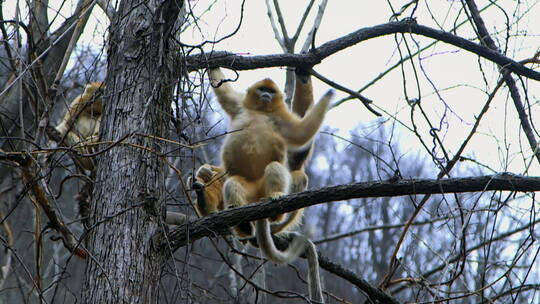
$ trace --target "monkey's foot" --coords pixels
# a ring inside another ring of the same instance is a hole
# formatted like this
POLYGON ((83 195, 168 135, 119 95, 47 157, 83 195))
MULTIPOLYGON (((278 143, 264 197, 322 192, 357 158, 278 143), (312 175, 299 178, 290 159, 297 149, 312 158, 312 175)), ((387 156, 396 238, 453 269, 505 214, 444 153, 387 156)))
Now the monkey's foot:
MULTIPOLYGON (((279 199, 280 198, 286 195, 286 193, 282 192, 276 192, 272 193, 269 193, 267 197, 272 199, 273 200, 279 199)), ((278 214, 280 215, 273 216, 269 218, 271 222, 279 222, 283 220, 284 216, 284 214, 278 214)))
POLYGON ((196 178, 197 180, 201 180, 202 182, 206 183, 210 182, 215 175, 216 173, 213 171, 211 166, 207 164, 205 164, 200 167, 199 168, 196 173, 196 178))
POLYGON ((279 223, 284 220, 285 214, 280 214, 269 218, 271 222, 275 223, 279 223))
POLYGON ((286 195, 286 193, 282 192, 272 192, 274 193, 269 193, 267 196, 267 198, 269 198, 273 200, 279 199, 280 198, 286 195))
POLYGON ((249 222, 245 223, 243 223, 238 225, 234 227, 235 234, 241 239, 252 238, 254 235, 253 231, 254 233, 253 225, 249 222))
MULTIPOLYGON (((233 227, 233 230, 236 236, 240 239, 247 239, 253 237, 254 228, 251 222, 246 222, 240 224, 233 227)), ((227 208, 228 209, 237 207, 241 207, 242 206, 232 205, 228 205, 227 208)))

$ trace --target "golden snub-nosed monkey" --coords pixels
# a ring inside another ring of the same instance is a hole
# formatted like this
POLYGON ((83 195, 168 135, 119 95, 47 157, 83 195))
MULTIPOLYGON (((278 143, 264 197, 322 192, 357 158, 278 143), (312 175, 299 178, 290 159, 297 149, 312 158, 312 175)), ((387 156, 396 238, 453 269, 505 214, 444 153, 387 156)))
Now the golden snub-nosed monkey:
MULTIPOLYGON (((224 208, 240 206, 256 202, 263 198, 276 198, 290 193, 293 177, 287 166, 287 152, 302 148, 309 144, 321 125, 333 94, 332 90, 327 92, 320 101, 305 114, 302 118, 289 110, 283 100, 283 95, 275 83, 269 79, 262 80, 249 87, 244 95, 233 90, 229 83, 222 83, 224 77, 220 69, 212 69, 209 74, 219 103, 231 119, 230 130, 235 131, 228 134, 222 147, 221 155, 222 165, 227 174, 223 187, 223 198, 224 208)), ((284 252, 277 250, 273 242, 268 219, 255 220, 255 234, 258 244, 262 251, 270 260, 280 263, 288 263, 297 258, 304 250, 306 244, 313 244, 308 239, 297 234, 289 247, 284 252)), ((249 222, 235 227, 235 231, 240 237, 253 236, 253 228, 249 222)), ((297 185, 303 189, 307 183, 307 178, 300 165, 301 178, 306 179, 297 185)), ((279 222, 283 220, 284 214, 269 220, 279 222)))
MULTIPOLYGON (((84 92, 73 100, 60 123, 56 127, 56 129, 64 139, 66 145, 76 148, 86 154, 90 150, 85 148, 85 144, 96 142, 98 141, 102 110, 102 101, 100 97, 104 84, 100 82, 94 82, 86 85, 84 92)), ((92 170, 94 166, 91 159, 87 158, 80 158, 79 160, 82 167, 87 170, 92 170)))

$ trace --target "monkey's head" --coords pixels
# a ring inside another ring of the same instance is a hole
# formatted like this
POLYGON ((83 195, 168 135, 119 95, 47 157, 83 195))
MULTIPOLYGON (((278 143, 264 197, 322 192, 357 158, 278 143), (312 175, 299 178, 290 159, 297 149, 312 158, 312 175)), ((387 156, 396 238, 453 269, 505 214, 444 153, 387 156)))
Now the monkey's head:
POLYGON ((283 98, 283 94, 275 83, 271 79, 267 78, 260 81, 248 88, 246 96, 243 102, 245 108, 252 110, 267 112, 272 112, 284 106, 283 98))
POLYGON ((86 107, 86 111, 91 111, 97 115, 101 115, 102 111, 102 96, 104 92, 105 84, 101 82, 93 82, 86 85, 83 95, 83 99, 88 102, 92 102, 91 103, 90 107, 86 107))
POLYGON ((94 82, 87 84, 85 87, 84 94, 90 96, 97 93, 103 93, 103 92, 105 85, 104 83, 100 82, 94 82))

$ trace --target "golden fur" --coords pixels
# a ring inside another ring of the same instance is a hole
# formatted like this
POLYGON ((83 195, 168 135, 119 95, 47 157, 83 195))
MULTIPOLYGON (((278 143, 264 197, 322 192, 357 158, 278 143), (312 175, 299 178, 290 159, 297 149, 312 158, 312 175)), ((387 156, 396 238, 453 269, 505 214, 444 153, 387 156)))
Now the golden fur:
MULTIPOLYGON (((67 146, 76 148, 83 153, 88 153, 90 150, 84 147, 86 144, 98 141, 102 110, 102 102, 97 93, 101 91, 104 85, 100 82, 94 82, 86 85, 84 92, 73 100, 60 123, 55 127, 62 137, 64 142, 67 146)), ((79 161, 82 167, 87 170, 92 170, 94 167, 92 160, 88 158, 80 158, 79 161)))

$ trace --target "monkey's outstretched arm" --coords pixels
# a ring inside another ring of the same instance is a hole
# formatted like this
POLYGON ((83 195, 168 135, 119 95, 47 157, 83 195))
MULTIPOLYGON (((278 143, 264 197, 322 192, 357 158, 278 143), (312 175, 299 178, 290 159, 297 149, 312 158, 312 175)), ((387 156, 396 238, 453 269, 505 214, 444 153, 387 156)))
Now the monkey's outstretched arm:
POLYGON ((242 107, 241 103, 244 97, 244 94, 238 92, 233 89, 231 85, 227 82, 222 82, 226 78, 221 69, 217 68, 215 69, 210 69, 209 72, 210 82, 214 92, 220 104, 223 109, 229 116, 234 117, 242 111, 242 107))
POLYGON ((296 79, 294 97, 292 103, 292 111, 301 117, 304 117, 308 109, 312 107, 314 103, 313 90, 311 78, 310 74, 301 68, 296 68, 295 73, 296 79))
POLYGON ((279 131, 280 133, 285 139, 289 145, 298 146, 302 146, 309 142, 315 135, 319 129, 323 121, 330 102, 334 94, 334 90, 329 90, 313 108, 301 119, 299 119, 288 113, 282 113, 282 122, 279 131))
MULTIPOLYGON (((298 67, 295 70, 296 81, 294 97, 292 103, 292 109, 295 114, 302 118, 306 113, 314 104, 313 91, 311 76, 305 69, 298 67)), ((311 154, 313 144, 313 140, 310 144, 299 148, 289 147, 287 160, 289 169, 294 176, 294 172, 299 171, 298 173, 303 173, 304 166, 311 154)), ((296 192, 304 191, 307 186, 307 182, 304 188, 300 189, 291 189, 293 193, 296 192)))
MULTIPOLYGON (((291 173, 291 187, 290 192, 295 193, 305 191, 308 185, 308 178, 304 171, 304 167, 310 156, 313 144, 313 140, 311 143, 300 148, 288 147, 287 157, 288 167, 291 173)), ((310 74, 305 70, 301 68, 296 68, 295 72, 296 80, 294 97, 292 103, 292 111, 300 117, 304 117, 306 113, 314 104, 313 89, 310 74)), ((300 223, 303 213, 303 209, 299 209, 287 214, 285 220, 275 223, 271 223, 271 230, 273 234, 279 233, 295 227, 300 223)))

